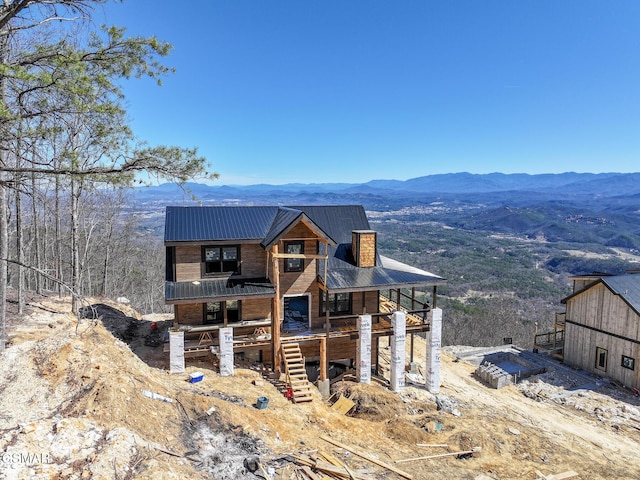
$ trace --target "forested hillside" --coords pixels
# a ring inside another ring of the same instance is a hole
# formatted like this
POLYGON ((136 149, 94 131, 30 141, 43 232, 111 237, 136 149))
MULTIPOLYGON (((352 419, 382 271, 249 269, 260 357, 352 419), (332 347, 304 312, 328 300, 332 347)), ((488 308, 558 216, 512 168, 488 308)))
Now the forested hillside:
MULTIPOLYGON (((602 197, 595 210, 593 201, 538 201, 523 192, 496 192, 489 194, 446 193, 409 195, 405 192, 379 192, 375 194, 344 194, 344 185, 311 188, 312 192, 269 186, 245 188, 241 194, 233 188, 188 184, 188 191, 169 184, 158 187, 141 187, 132 191, 121 188, 92 188, 84 190, 77 203, 77 241, 79 273, 76 289, 80 295, 102 295, 128 298, 136 308, 145 313, 164 311, 164 249, 162 243, 165 205, 182 204, 279 204, 283 205, 360 203, 365 205, 373 228, 379 231, 379 253, 446 277, 448 284, 439 288, 439 304, 445 311, 444 344, 496 345, 510 340, 524 347, 530 347, 536 327, 540 332, 551 329, 555 313, 564 310, 560 300, 570 293, 569 275, 598 272, 620 273, 637 267, 640 224, 638 209, 633 207, 637 195, 602 197)), ((11 258, 19 258, 16 246, 22 244, 22 260, 33 267, 20 270, 15 262, 9 265, 9 283, 16 288, 23 282, 24 289, 57 292, 63 283, 71 284, 73 259, 70 191, 61 182, 56 191, 52 182, 42 182, 34 203, 29 196, 14 197, 13 208, 21 208, 21 214, 11 216, 11 258)))
POLYGON ((494 344, 509 339, 528 347, 536 325, 542 330, 549 327, 560 300, 569 292, 568 275, 595 271, 622 272, 635 266, 640 247, 640 174, 596 174, 566 173, 558 175, 455 174, 426 176, 403 181, 383 179, 361 184, 214 186, 186 182, 203 178, 211 180, 217 176, 195 148, 146 144, 129 127, 122 81, 140 77, 156 82, 173 71, 162 62, 172 46, 155 38, 127 37, 123 29, 115 27, 97 28, 92 15, 100 0, 3 2, 0 13, 0 232, 0 351, 4 346, 5 311, 8 288, 21 313, 27 291, 72 295, 75 310, 85 296, 127 297, 144 314, 163 310, 165 252, 162 243, 164 207, 173 204, 265 205, 363 204, 380 236, 380 252, 447 278, 449 284, 441 290, 441 302, 446 311, 445 343, 494 344), (143 182, 169 181, 154 187, 138 187, 143 182))

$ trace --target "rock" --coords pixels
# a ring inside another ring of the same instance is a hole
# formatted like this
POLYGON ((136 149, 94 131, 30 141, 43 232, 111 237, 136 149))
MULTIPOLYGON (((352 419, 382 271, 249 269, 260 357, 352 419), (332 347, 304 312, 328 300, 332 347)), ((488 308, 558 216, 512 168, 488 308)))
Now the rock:
POLYGON ((521 433, 518 429, 510 427, 508 429, 509 433, 513 434, 514 435, 520 435, 521 433))
POLYGON ((249 456, 251 457, 246 457, 243 462, 244 467, 250 472, 252 473, 257 471, 258 470, 260 465, 260 461, 259 457, 255 456, 249 456))

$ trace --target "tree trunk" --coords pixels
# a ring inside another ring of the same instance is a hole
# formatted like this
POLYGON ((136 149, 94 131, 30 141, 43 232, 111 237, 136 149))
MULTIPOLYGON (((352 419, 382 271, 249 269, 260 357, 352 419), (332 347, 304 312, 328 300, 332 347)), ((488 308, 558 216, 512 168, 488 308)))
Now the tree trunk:
MULTIPOLYGON (((33 225, 33 239, 35 247, 35 259, 36 267, 41 270, 44 270, 42 263, 40 244, 40 237, 39 233, 40 229, 40 225, 38 219, 38 211, 36 199, 37 192, 36 187, 35 173, 33 173, 31 177, 32 197, 32 213, 33 217, 32 221, 33 225)), ((40 275, 36 273, 35 276, 35 289, 37 294, 42 294, 42 280, 40 275)))
POLYGON ((79 228, 78 209, 78 199, 79 193, 77 192, 78 188, 76 180, 72 178, 70 191, 71 195, 71 261, 72 269, 71 278, 72 298, 72 312, 77 316, 79 316, 79 304, 78 306, 75 293, 78 292, 79 286, 80 269, 79 258, 79 249, 78 232, 79 228))
MULTIPOLYGON (((55 237, 54 241, 55 255, 55 270, 56 268, 55 277, 60 281, 64 281, 62 269, 63 268, 62 257, 61 221, 60 202, 60 189, 61 189, 59 176, 55 175, 55 237)), ((56 283, 55 288, 59 296, 62 296, 62 289, 60 283, 56 283)))
POLYGON ((17 284, 18 302, 18 314, 22 315, 24 311, 25 270, 22 266, 24 263, 24 248, 22 212, 22 194, 20 190, 21 179, 19 175, 16 175, 15 182, 16 189, 15 190, 16 231, 16 257, 18 262, 18 280, 17 284))
MULTIPOLYGON (((8 257, 8 198, 6 182, 6 174, 0 172, 0 352, 4 351, 6 343, 6 303, 8 276, 8 265, 7 261, 8 257)), ((0 127, 0 169, 6 168, 6 143, 8 137, 3 127, 0 127)), ((0 38, 0 65, 4 66, 6 58, 5 52, 7 37, 3 34, 0 38)), ((0 74, 0 105, 6 104, 6 90, 5 77, 0 74)))

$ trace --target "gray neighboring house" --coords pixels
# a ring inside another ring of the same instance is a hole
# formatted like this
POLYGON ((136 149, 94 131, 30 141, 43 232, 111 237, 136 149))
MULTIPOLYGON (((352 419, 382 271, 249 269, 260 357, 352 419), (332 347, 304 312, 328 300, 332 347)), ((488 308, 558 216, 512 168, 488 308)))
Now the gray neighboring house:
POLYGON ((627 274, 623 275, 593 275, 572 277, 575 292, 561 301, 566 305, 564 359, 566 363, 600 375, 609 377, 631 388, 640 389, 640 298, 640 274, 627 274))

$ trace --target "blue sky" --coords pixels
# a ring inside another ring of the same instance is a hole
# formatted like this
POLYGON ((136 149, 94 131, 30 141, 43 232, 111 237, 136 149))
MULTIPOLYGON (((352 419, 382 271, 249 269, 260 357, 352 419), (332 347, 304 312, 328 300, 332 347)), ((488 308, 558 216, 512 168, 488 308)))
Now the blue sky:
POLYGON ((149 80, 130 80, 124 88, 135 133, 150 143, 197 147, 221 177, 215 184, 365 182, 374 179, 406 179, 432 174, 462 172, 485 173, 640 172, 640 3, 636 0, 597 1, 585 0, 454 1, 404 0, 195 0, 184 2, 161 0, 128 0, 121 4, 109 4, 96 17, 96 22, 125 26, 129 35, 154 35, 175 47, 165 62, 178 70, 157 87, 149 80))

